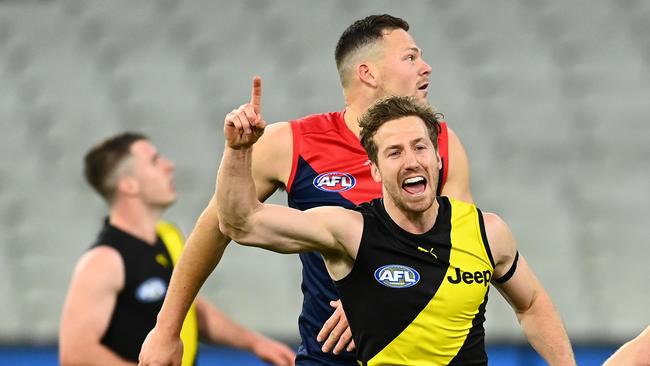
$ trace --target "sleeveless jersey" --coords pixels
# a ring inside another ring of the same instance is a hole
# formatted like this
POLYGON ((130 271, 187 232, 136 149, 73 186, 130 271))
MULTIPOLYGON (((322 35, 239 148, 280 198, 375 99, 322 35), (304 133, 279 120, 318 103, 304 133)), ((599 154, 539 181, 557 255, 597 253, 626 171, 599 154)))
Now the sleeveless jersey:
POLYGON ((364 226, 360 246, 352 271, 344 278, 336 283, 358 350, 359 364, 365 365, 487 365, 487 355, 485 351, 483 323, 489 285, 494 269, 494 264, 486 237, 481 213, 474 205, 438 196, 439 208, 437 219, 432 229, 423 234, 411 234, 395 224, 386 212, 381 198, 361 205, 356 209, 363 214, 364 226))
MULTIPOLYGON (((122 291, 118 294, 113 312, 107 329, 101 340, 103 344, 122 357, 130 361, 137 362, 141 346, 146 336, 155 325, 157 315, 162 305, 173 267, 183 247, 183 237, 173 225, 162 221, 157 226, 157 242, 153 246, 113 226, 106 220, 104 226, 92 248, 100 246, 108 246, 117 250, 123 260, 125 272, 125 282, 122 291)), ((194 365, 198 346, 198 326, 195 308, 193 304, 184 322, 181 336, 184 346, 183 365, 194 365)))
MULTIPOLYGON (((371 176, 369 159, 357 136, 350 131, 344 120, 344 111, 307 116, 298 120, 290 121, 293 138, 293 152, 291 173, 287 184, 288 206, 298 209, 304 210, 320 206, 340 206, 351 209, 362 203, 382 196, 382 185, 374 181, 371 176)), ((328 303, 339 298, 334 284, 329 276, 321 255, 315 252, 299 254, 302 264, 302 280, 303 304, 299 322, 301 342, 296 361, 298 365, 322 364, 335 365, 357 365, 355 353, 343 352, 338 356, 323 353, 316 337, 325 322, 333 313, 333 309, 328 303)), ((439 191, 445 183, 448 167, 448 139, 446 123, 441 123, 438 144, 443 166, 438 187, 439 191)))

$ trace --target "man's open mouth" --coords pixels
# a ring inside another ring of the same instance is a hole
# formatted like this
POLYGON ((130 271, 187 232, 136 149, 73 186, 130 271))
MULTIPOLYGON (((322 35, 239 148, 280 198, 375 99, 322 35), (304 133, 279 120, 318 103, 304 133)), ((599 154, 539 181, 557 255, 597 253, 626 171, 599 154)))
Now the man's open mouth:
POLYGON ((415 177, 411 177, 404 180, 402 184, 402 188, 410 194, 414 195, 423 193, 426 188, 427 182, 425 178, 421 176, 417 176, 415 177))

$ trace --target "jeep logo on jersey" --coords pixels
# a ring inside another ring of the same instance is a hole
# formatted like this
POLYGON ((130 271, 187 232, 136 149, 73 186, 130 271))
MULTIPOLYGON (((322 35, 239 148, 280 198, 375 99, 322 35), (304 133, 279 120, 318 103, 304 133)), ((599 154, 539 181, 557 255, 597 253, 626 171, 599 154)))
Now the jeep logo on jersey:
POLYGON ((135 291, 135 297, 140 301, 146 303, 150 303, 158 301, 163 299, 165 295, 167 288, 167 283, 161 278, 157 277, 153 277, 146 280, 139 285, 135 291))
POLYGON ((473 283, 482 284, 487 287, 491 280, 492 272, 487 270, 483 271, 479 271, 469 272, 462 271, 458 268, 455 268, 455 273, 446 277, 448 281, 453 284, 458 284, 462 281, 466 284, 471 284, 473 283))
POLYGON ((354 187, 356 183, 356 179, 351 174, 340 172, 329 172, 327 173, 323 173, 317 176, 313 181, 313 185, 317 188, 322 191, 329 192, 341 192, 346 191, 354 187))
POLYGON ((407 266, 396 264, 389 265, 386 265, 379 268, 374 272, 375 279, 382 285, 393 288, 407 288, 413 286, 419 282, 420 276, 417 271, 407 266))

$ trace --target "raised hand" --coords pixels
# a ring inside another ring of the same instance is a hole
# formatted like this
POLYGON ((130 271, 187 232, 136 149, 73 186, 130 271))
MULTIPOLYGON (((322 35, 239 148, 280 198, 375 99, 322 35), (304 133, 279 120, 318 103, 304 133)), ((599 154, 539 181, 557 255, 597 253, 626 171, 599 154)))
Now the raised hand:
POLYGON ((224 123, 224 134, 226 141, 228 147, 235 149, 247 148, 253 145, 263 134, 266 123, 262 117, 261 112, 261 78, 258 76, 254 76, 250 102, 242 105, 226 115, 224 123))

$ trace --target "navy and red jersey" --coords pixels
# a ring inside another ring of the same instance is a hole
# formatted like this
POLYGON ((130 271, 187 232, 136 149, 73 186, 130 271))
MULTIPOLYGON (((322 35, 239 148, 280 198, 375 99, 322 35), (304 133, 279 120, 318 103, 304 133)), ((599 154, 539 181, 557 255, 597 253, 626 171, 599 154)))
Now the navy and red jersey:
MULTIPOLYGON (((322 206, 339 206, 351 209, 360 204, 382 196, 382 185, 372 179, 369 159, 358 138, 346 125, 343 111, 308 116, 301 119, 290 121, 293 137, 293 152, 291 173, 287 183, 288 206, 302 210, 322 206)), ((329 303, 339 298, 334 283, 329 276, 321 256, 318 252, 300 253, 303 268, 302 277, 303 306, 299 321, 299 330, 302 342, 295 362, 299 365, 357 365, 355 353, 344 352, 338 356, 323 353, 316 337, 325 322, 334 312, 329 303)), ((448 169, 448 137, 446 124, 442 122, 437 146, 444 165, 438 186, 439 191, 445 182, 448 169)))

